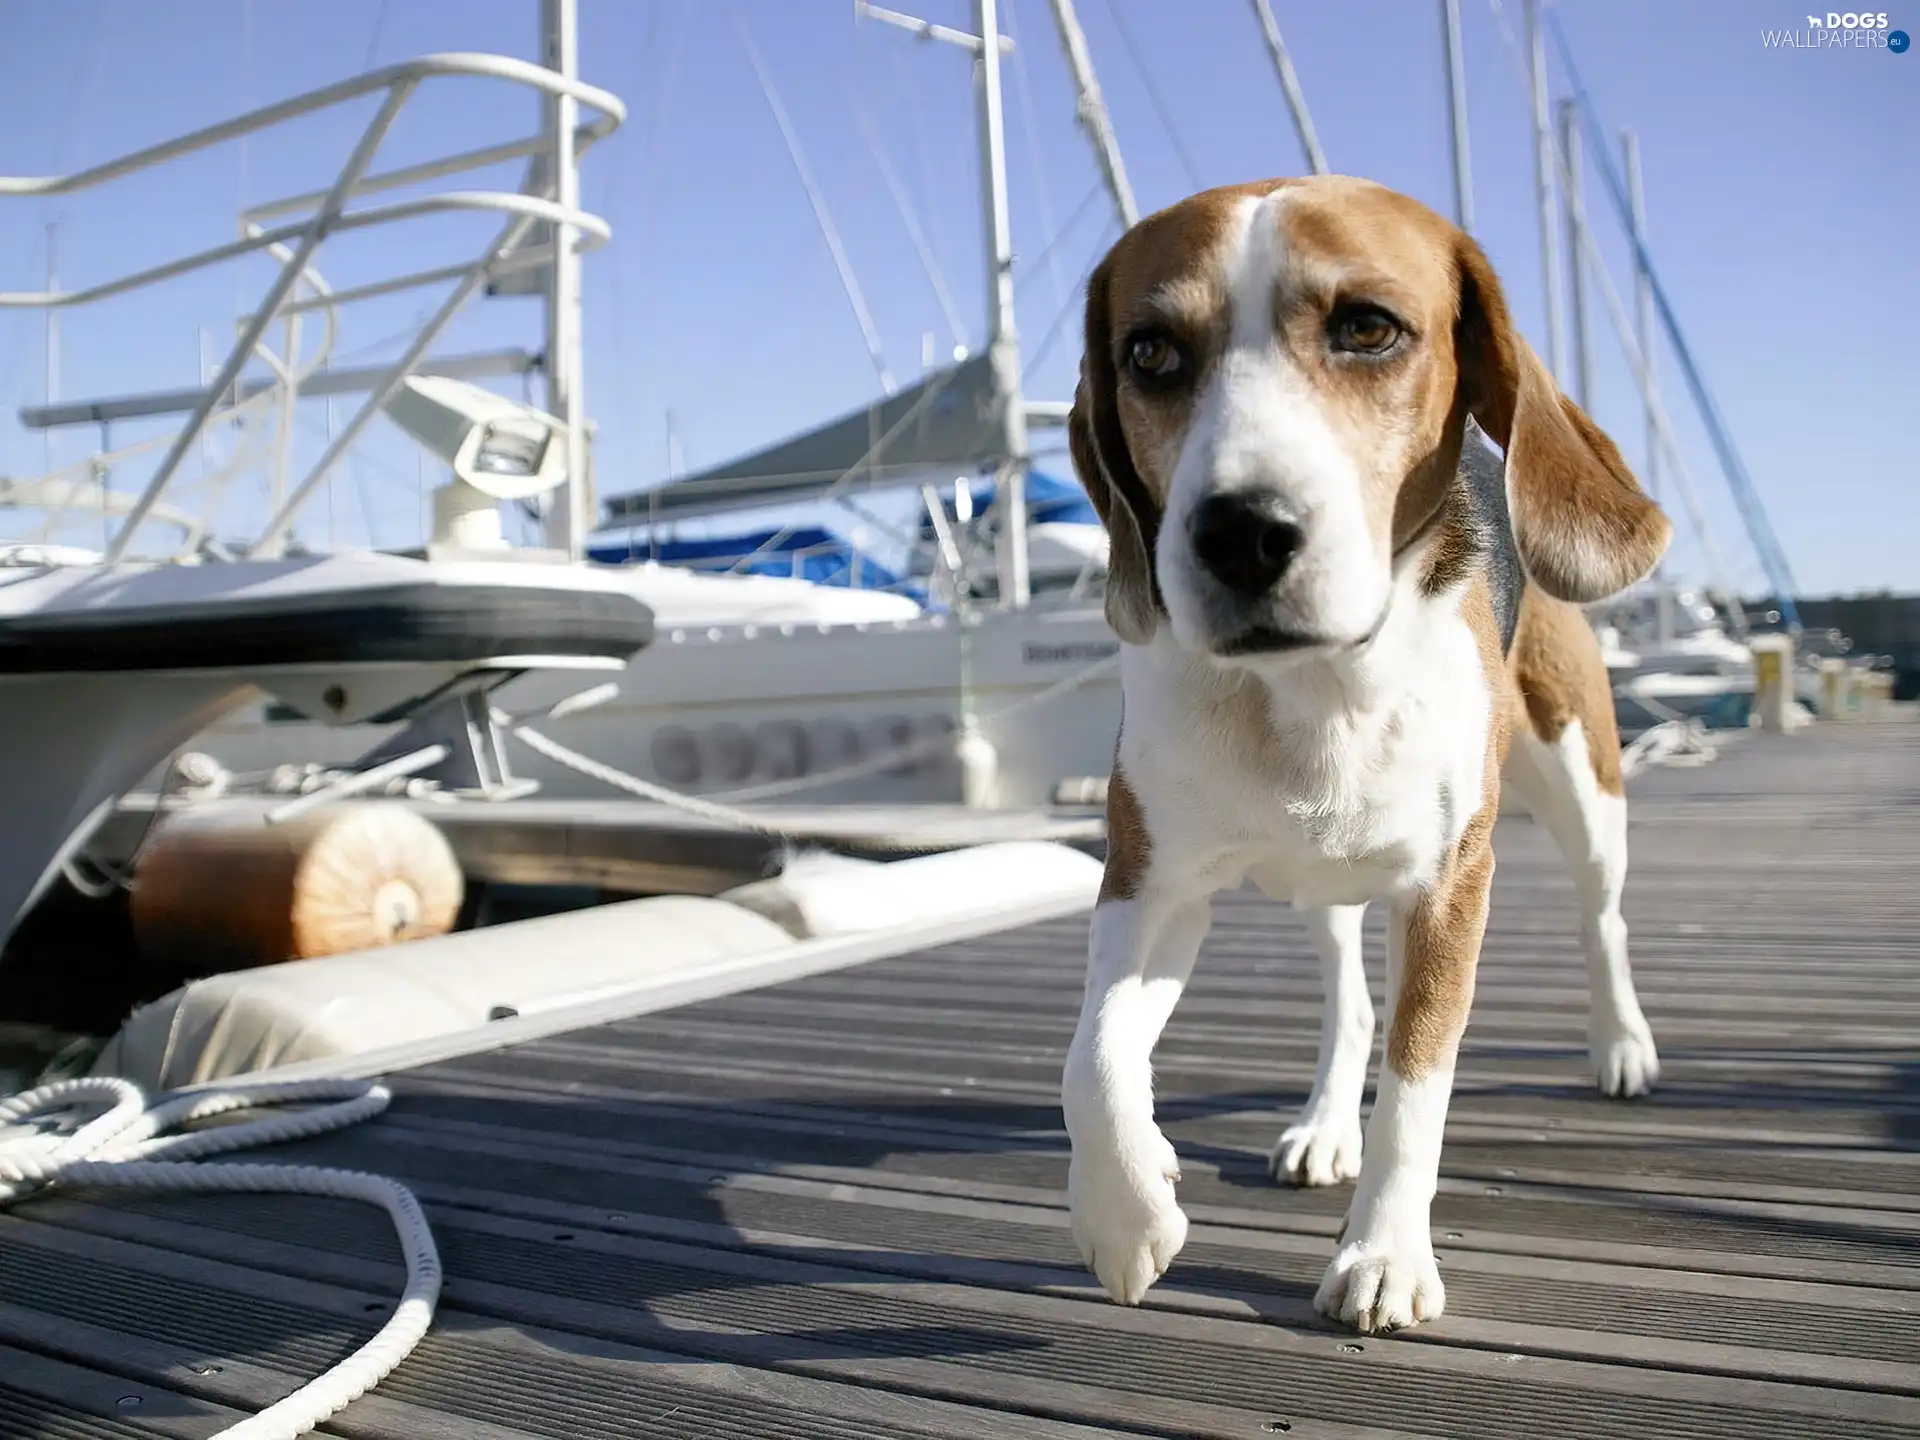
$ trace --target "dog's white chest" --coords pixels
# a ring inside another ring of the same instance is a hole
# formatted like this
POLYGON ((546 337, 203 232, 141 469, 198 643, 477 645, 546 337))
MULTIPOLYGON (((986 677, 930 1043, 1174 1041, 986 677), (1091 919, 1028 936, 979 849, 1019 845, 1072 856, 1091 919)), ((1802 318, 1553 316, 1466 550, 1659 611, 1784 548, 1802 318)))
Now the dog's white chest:
POLYGON ((1314 905, 1362 903, 1430 882, 1483 802, 1490 697, 1472 632, 1452 616, 1417 645, 1405 647, 1401 668, 1374 704, 1323 703, 1320 697, 1280 687, 1303 678, 1282 676, 1269 694, 1255 680, 1239 687, 1166 685, 1163 676, 1128 688, 1122 762, 1145 803, 1156 843, 1180 852, 1227 883, 1246 875, 1276 898, 1314 905))
POLYGON ((1244 801, 1242 818, 1254 838, 1247 872, 1273 896, 1306 904, 1356 903, 1431 880, 1480 801, 1481 764, 1470 763, 1469 748, 1484 755, 1484 724, 1474 734, 1465 717, 1416 705, 1378 723, 1363 723, 1328 734, 1296 736, 1272 792, 1280 815, 1244 801))

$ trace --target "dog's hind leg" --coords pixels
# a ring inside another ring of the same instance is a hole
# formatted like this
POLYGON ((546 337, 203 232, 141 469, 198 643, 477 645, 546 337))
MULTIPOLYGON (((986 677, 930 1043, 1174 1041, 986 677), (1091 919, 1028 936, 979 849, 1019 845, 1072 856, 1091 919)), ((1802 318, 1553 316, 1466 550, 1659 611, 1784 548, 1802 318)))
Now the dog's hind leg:
POLYGON ((1323 1010, 1316 1075, 1308 1101, 1292 1124, 1283 1131, 1269 1156, 1269 1168, 1274 1177, 1300 1186, 1325 1186, 1353 1179, 1359 1174, 1363 1140, 1360 1109, 1373 1042, 1375 1016, 1363 964, 1362 928, 1365 905, 1298 908, 1319 958, 1323 984, 1323 1010))
POLYGON ((1611 685, 1597 639, 1582 612, 1529 589, 1521 607, 1510 659, 1526 714, 1515 730, 1504 775, 1555 840, 1571 872, 1578 894, 1590 989, 1589 1036, 1591 1059, 1600 1089, 1611 1097, 1645 1095, 1658 1079, 1659 1063, 1653 1039, 1637 998, 1629 963, 1621 898, 1627 872, 1627 814, 1611 685))
MULTIPOLYGON (((1556 842, 1572 874, 1578 894, 1590 989, 1589 1038, 1591 1060, 1600 1090, 1607 1095, 1622 1098, 1646 1094, 1658 1080, 1659 1064, 1655 1043, 1639 1003, 1631 972, 1621 900, 1627 869, 1627 817, 1625 797, 1602 786, 1595 774, 1585 729, 1576 718, 1551 741, 1527 730, 1515 737, 1505 775, 1556 842)), ((1617 745, 1611 724, 1604 742, 1617 745)))

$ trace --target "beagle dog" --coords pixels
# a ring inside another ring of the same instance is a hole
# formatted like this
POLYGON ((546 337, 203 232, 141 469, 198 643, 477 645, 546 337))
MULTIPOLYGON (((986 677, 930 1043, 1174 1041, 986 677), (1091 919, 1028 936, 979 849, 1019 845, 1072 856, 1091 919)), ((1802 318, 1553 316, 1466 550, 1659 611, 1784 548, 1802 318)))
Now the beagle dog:
POLYGON ((1458 1047, 1468 1017, 1495 861, 1490 842, 1504 777, 1552 833, 1577 879, 1589 971, 1591 1057, 1602 1092, 1638 1096, 1657 1079, 1657 1052, 1631 983, 1620 903, 1626 859, 1620 752, 1608 679, 1596 639, 1576 605, 1616 593, 1652 570, 1671 532, 1606 435, 1564 395, 1511 321, 1497 278, 1474 240, 1411 198, 1356 178, 1317 176, 1210 190, 1145 219, 1123 236, 1090 277, 1083 364, 1069 425, 1073 461, 1112 539, 1106 614, 1122 643, 1123 715, 1109 795, 1109 858, 1091 926, 1087 991, 1062 1078, 1072 1229, 1083 1258, 1115 1301, 1136 1304, 1185 1243, 1175 1150, 1155 1124, 1150 1058, 1207 934, 1211 894, 1247 879, 1302 912, 1326 983, 1319 1063, 1309 1102, 1273 1147, 1272 1174, 1303 1186, 1358 1180, 1336 1252, 1315 1299, 1319 1312, 1367 1333, 1438 1317, 1445 1301, 1428 1228, 1458 1047), (1364 1140, 1360 1112, 1375 1023, 1361 956, 1362 910, 1374 899, 1389 905, 1385 1059, 1364 1140))

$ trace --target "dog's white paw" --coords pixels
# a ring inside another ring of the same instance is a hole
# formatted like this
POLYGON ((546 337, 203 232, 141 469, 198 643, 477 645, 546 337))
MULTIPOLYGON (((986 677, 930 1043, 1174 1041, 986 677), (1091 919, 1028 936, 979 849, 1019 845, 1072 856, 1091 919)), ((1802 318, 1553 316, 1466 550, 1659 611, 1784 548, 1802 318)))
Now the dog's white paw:
POLYGON ((1422 1234, 1383 1241, 1359 1241, 1342 1244, 1319 1287, 1314 1301, 1317 1312, 1363 1333, 1378 1333, 1407 1327, 1439 1316, 1444 1309, 1445 1293, 1428 1237, 1422 1234))
POLYGON ((1659 1079, 1660 1063, 1651 1032, 1642 1018, 1635 1017, 1623 1022, 1597 1022, 1590 1027, 1590 1052, 1594 1071, 1600 1091, 1611 1098, 1642 1097, 1651 1091, 1659 1079))
POLYGON ((1124 1305, 1137 1305, 1184 1245, 1189 1225, 1175 1198, 1174 1182, 1180 1177, 1173 1146, 1155 1130, 1152 1144, 1145 1146, 1146 1163, 1135 1162, 1114 1151, 1084 1154, 1078 1146, 1070 1164, 1068 1187, 1072 1232, 1081 1257, 1113 1300, 1124 1305))
POLYGON ((1335 1114, 1307 1110, 1282 1133, 1269 1155, 1269 1172, 1278 1180, 1305 1187, 1328 1186, 1355 1179, 1360 1171, 1364 1131, 1357 1109, 1335 1114))

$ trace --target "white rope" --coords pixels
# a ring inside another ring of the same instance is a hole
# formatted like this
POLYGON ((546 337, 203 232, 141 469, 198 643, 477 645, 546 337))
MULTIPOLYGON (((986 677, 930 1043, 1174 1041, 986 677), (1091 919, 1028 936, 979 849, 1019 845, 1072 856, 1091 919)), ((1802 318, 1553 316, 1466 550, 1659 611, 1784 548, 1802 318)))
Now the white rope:
MULTIPOLYGON (((615 788, 714 822, 778 838, 801 838, 814 835, 814 829, 791 827, 720 801, 688 795, 643 779, 572 750, 497 709, 492 712, 494 721, 545 758, 615 788)), ((952 737, 942 734, 892 749, 843 767, 724 793, 731 800, 763 799, 797 792, 884 770, 952 747, 952 737)), ((1119 666, 1117 652, 981 718, 987 721, 1001 721, 1048 702, 1119 666)))
MULTIPOLYGON (((754 801, 799 793, 890 769, 953 748, 952 735, 936 734, 833 769, 723 792, 718 800, 690 795, 644 779, 569 748, 497 707, 490 712, 494 723, 549 760, 615 789, 715 823, 780 839, 817 838, 817 829, 784 824, 726 802, 754 801)), ((982 722, 1004 722, 1048 703, 1118 668, 1121 657, 1116 652, 978 718, 982 722)), ((351 772, 329 771, 317 766, 285 766, 263 778, 269 793, 298 791, 304 795, 354 777, 351 772)), ((263 777, 229 775, 207 756, 186 757, 201 762, 194 775, 215 796, 233 792, 238 781, 263 777)), ((566 701, 544 713, 558 719, 575 707, 566 701)), ((604 698, 597 689, 585 694, 604 698)))
MULTIPOLYGON (((866 775, 933 754, 951 745, 951 737, 943 734, 929 737, 835 769, 723 792, 725 799, 736 801, 771 798, 866 775)), ((1118 667, 1120 658, 1117 653, 1074 672, 1040 690, 978 718, 982 721, 1000 722, 1049 702, 1118 667)))
MULTIPOLYGON (((574 751, 526 725, 512 724, 511 733, 544 757, 614 788, 718 824, 741 829, 782 841, 819 840, 827 827, 784 824, 732 806, 681 793, 630 774, 574 751)), ((918 840, 877 835, 863 835, 860 842, 869 848, 915 852, 925 848, 918 840)), ((495 711, 495 723, 505 723, 508 718, 495 711)))
POLYGON ((180 1163, 200 1156, 306 1138, 358 1123, 386 1110, 392 1093, 382 1085, 358 1081, 283 1082, 201 1091, 151 1103, 136 1084, 116 1078, 92 1077, 52 1083, 0 1102, 0 1209, 54 1185, 190 1192, 289 1193, 352 1199, 384 1207, 394 1224, 409 1276, 396 1311, 373 1337, 351 1355, 263 1412, 217 1433, 213 1440, 296 1440, 374 1386, 414 1349, 431 1324, 442 1281, 442 1267, 426 1217, 413 1193, 393 1180, 359 1172, 302 1165, 180 1163), (314 1102, 315 1108, 196 1131, 168 1134, 171 1129, 238 1111, 314 1102), (82 1121, 93 1108, 104 1112, 82 1121))
POLYGON ((1643 733, 1622 750, 1621 774, 1628 779, 1650 766, 1695 767, 1707 764, 1718 757, 1719 743, 1700 719, 1668 711, 1669 717, 1643 733))
POLYGON ((509 727, 512 734, 536 752, 561 765, 620 790, 714 822, 776 837, 784 834, 780 826, 749 812, 678 792, 612 767, 560 744, 528 726, 514 723, 503 711, 493 711, 494 723, 509 727))

